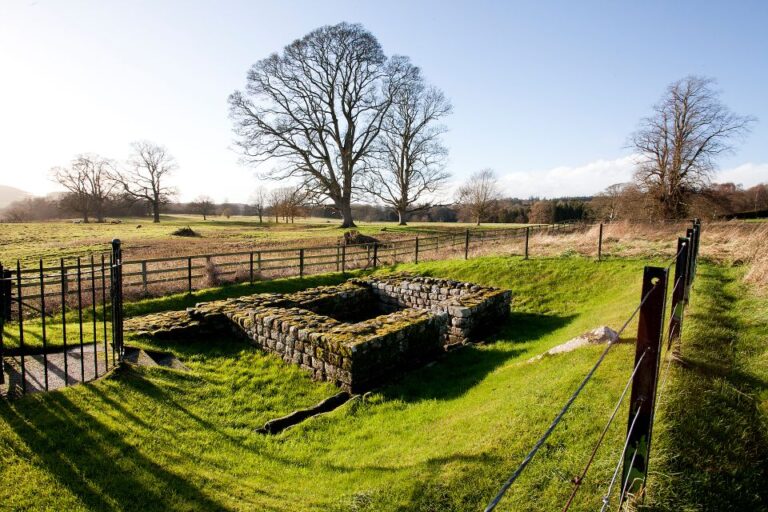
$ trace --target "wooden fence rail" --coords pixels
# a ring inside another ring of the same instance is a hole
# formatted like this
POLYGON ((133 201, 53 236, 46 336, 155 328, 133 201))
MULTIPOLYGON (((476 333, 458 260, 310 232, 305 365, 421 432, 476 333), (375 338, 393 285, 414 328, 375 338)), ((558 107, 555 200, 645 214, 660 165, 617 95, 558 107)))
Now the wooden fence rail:
MULTIPOLYGON (((586 227, 586 224, 556 224, 502 229, 423 233, 411 238, 362 244, 280 248, 176 256, 123 261, 122 270, 124 294, 129 297, 156 296, 194 290, 228 283, 249 282, 285 277, 303 277, 313 274, 371 268, 378 266, 429 260, 455 253, 468 258, 473 251, 519 238, 526 239, 524 252, 527 256, 527 237, 530 232, 541 231, 556 233, 567 232, 586 227)), ((39 267, 21 269, 20 289, 26 302, 50 299, 49 308, 56 308, 61 299, 68 300, 77 295, 77 266, 62 258, 56 265, 43 266, 42 270, 45 280, 45 291, 40 294, 39 267)), ((90 262, 83 260, 79 266, 83 272, 90 271, 90 262)), ((91 291, 85 282, 80 292, 87 295, 91 291)), ((16 271, 12 269, 11 276, 17 281, 16 271)))

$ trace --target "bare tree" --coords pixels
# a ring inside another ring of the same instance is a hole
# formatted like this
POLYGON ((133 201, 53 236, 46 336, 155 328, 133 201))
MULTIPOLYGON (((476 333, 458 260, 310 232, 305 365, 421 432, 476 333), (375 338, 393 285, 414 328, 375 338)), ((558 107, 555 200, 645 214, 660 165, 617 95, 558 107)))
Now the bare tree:
POLYGON ((133 152, 128 163, 128 169, 115 173, 115 178, 128 196, 136 200, 146 200, 150 207, 153 215, 153 222, 160 223, 160 208, 177 192, 166 184, 167 177, 177 168, 175 160, 168 152, 166 148, 148 141, 139 141, 132 144, 133 152))
POLYGON ((236 91, 229 97, 230 113, 244 161, 255 164, 274 159, 279 165, 264 176, 278 180, 297 176, 309 192, 328 199, 343 218, 343 227, 354 227, 351 202, 362 172, 398 85, 404 59, 394 58, 388 61, 375 37, 359 24, 341 23, 319 28, 285 47, 280 55, 276 53, 254 64, 248 73, 245 91, 236 91))
POLYGON ((73 159, 69 167, 56 167, 51 170, 52 178, 70 192, 67 202, 69 207, 81 214, 85 223, 89 222, 91 212, 95 215, 98 222, 104 222, 104 206, 116 185, 112 175, 114 167, 112 161, 95 154, 80 154, 73 159))
POLYGON ((443 171, 447 149, 442 143, 441 136, 447 129, 438 122, 452 111, 452 106, 440 90, 426 85, 419 68, 406 62, 403 66, 403 78, 393 100, 393 104, 385 116, 381 132, 375 146, 377 158, 365 180, 365 190, 397 213, 400 225, 406 225, 407 214, 430 208, 429 197, 444 185, 450 175, 443 171))
POLYGON ((302 214, 304 208, 309 198, 307 191, 302 186, 294 186, 290 187, 283 187, 276 189, 272 192, 272 207, 275 211, 276 221, 278 216, 282 216, 285 223, 289 222, 293 223, 296 217, 302 214))
POLYGON ((603 192, 596 195, 591 201, 591 207, 595 214, 599 219, 611 222, 618 219, 623 200, 623 195, 624 191, 628 185, 627 183, 619 183, 608 186, 603 192))
POLYGON ((491 169, 485 169, 473 174, 467 182, 458 189, 457 194, 457 201, 468 213, 471 218, 473 218, 478 226, 482 220, 486 219, 500 195, 497 178, 495 172, 491 169))
POLYGON ((686 197, 708 184, 715 169, 717 156, 734 150, 732 141, 745 135, 754 119, 733 113, 720 101, 719 92, 713 89, 714 80, 696 76, 689 76, 670 85, 659 103, 654 107, 652 115, 642 120, 639 128, 631 137, 631 145, 640 157, 634 178, 640 185, 655 196, 661 206, 663 216, 667 218, 680 218, 686 214, 686 197))
POLYGON ((212 199, 209 196, 204 195, 200 196, 192 202, 192 206, 195 211, 203 216, 203 220, 207 220, 207 215, 213 213, 215 205, 212 199))
POLYGON ((260 186, 252 193, 250 200, 253 209, 256 213, 259 218, 259 224, 263 223, 263 217, 268 201, 268 196, 267 192, 264 187, 260 186))

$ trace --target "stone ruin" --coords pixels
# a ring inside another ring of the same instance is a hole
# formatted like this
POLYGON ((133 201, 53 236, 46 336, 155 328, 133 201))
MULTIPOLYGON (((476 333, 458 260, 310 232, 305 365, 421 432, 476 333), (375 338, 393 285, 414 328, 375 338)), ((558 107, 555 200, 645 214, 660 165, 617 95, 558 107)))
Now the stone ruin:
POLYGON ((298 365, 318 380, 332 381, 347 391, 358 392, 372 388, 407 370, 434 360, 443 350, 481 339, 509 316, 511 296, 509 291, 449 280, 403 274, 352 279, 338 286, 318 287, 291 294, 259 294, 232 299, 201 303, 186 311, 163 313, 127 320, 125 327, 134 334, 169 339, 183 339, 234 331, 260 348, 280 355, 284 361, 298 365))

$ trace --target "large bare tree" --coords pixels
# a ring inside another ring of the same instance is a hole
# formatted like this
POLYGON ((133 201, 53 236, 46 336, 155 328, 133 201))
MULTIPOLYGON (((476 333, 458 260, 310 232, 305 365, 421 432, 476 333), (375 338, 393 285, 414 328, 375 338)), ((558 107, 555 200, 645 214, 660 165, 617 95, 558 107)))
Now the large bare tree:
POLYGON ((746 135, 754 118, 738 115, 732 112, 721 102, 719 92, 714 89, 714 80, 697 76, 689 76, 671 84, 659 103, 654 106, 652 115, 642 120, 638 129, 631 137, 631 145, 640 158, 635 175, 636 181, 659 201, 664 218, 679 218, 685 215, 687 210, 686 197, 707 185, 716 167, 716 161, 719 156, 734 149, 733 141, 746 135))
POLYGON ((230 114, 244 162, 258 164, 273 159, 277 165, 263 175, 274 179, 299 178, 308 191, 328 200, 341 215, 344 227, 354 226, 351 205, 360 177, 398 85, 404 60, 400 58, 387 59, 375 37, 359 24, 342 23, 319 28, 285 47, 280 54, 276 53, 254 64, 248 73, 245 91, 235 91, 229 98, 230 114))
POLYGON ((167 184, 167 178, 177 167, 175 160, 164 147, 148 141, 137 141, 132 144, 132 152, 126 168, 115 173, 115 180, 119 183, 126 195, 135 200, 143 200, 148 203, 152 211, 154 224, 160 222, 160 209, 176 193, 175 189, 167 184))
POLYGON ((69 167, 56 167, 51 170, 52 178, 69 191, 69 197, 67 202, 72 209, 81 214, 85 223, 89 222, 91 213, 95 216, 98 222, 104 222, 104 206, 116 185, 112 175, 114 167, 112 161, 95 154, 80 154, 73 159, 69 167))
POLYGON ((367 174, 364 181, 366 191, 397 213, 400 225, 405 225, 408 214, 431 207, 430 199, 445 183, 450 175, 443 171, 447 149, 442 143, 441 136, 447 129, 438 123, 452 111, 452 106, 439 89, 427 86, 419 68, 405 61, 403 68, 403 79, 393 99, 393 104, 385 116, 382 129, 375 145, 377 159, 372 164, 371 172, 367 174))
POLYGON ((495 203, 501 196, 496 175, 492 169, 484 169, 473 174, 466 183, 459 188, 457 192, 457 201, 462 208, 466 210, 470 217, 479 225, 491 212, 495 203))

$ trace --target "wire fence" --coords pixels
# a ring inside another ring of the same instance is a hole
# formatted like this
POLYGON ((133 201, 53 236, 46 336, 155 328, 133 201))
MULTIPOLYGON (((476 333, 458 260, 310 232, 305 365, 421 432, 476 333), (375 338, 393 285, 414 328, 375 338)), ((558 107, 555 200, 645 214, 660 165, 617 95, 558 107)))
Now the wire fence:
MULTIPOLYGON (((609 510, 614 494, 618 491, 616 504, 620 509, 631 496, 638 500, 644 497, 648 472, 654 417, 664 391, 676 348, 680 342, 686 306, 696 273, 701 227, 700 221, 696 218, 684 237, 678 238, 677 251, 667 267, 645 266, 640 301, 619 330, 614 340, 609 342, 601 354, 550 424, 504 483, 485 509, 489 512, 496 508, 561 422, 570 408, 584 390, 622 334, 634 319, 639 318, 634 365, 625 385, 580 472, 572 481, 573 488, 562 510, 566 512, 570 509, 617 415, 629 392, 630 397, 628 424, 621 451, 611 478, 602 498, 601 511, 609 510), (666 322, 669 272, 673 266, 675 270, 671 294, 670 319, 666 322), (664 373, 659 387, 661 355, 666 344, 664 373)), ((602 242, 602 224, 599 237, 602 242)))

